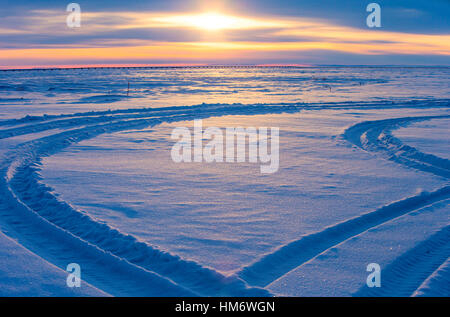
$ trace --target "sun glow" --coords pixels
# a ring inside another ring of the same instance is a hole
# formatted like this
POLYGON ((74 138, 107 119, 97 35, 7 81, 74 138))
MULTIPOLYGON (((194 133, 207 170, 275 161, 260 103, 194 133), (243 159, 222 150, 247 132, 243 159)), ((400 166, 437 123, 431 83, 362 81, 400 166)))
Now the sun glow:
POLYGON ((344 53, 366 55, 417 55, 450 56, 450 34, 421 34, 384 31, 368 32, 362 29, 338 25, 326 21, 275 16, 241 16, 217 11, 173 13, 163 12, 85 12, 83 16, 84 26, 76 32, 80 39, 65 43, 54 42, 54 37, 63 37, 72 38, 74 30, 58 27, 60 20, 58 11, 41 12, 32 12, 34 24, 25 24, 12 30, 8 28, 0 28, 0 36, 40 35, 47 39, 42 43, 23 43, 19 41, 11 46, 0 44, 0 68, 11 66, 69 64, 103 64, 122 63, 145 64, 162 61, 166 64, 184 64, 227 63, 259 60, 264 62, 267 58, 284 58, 289 61, 311 57, 310 52, 319 51, 329 54, 344 53), (113 30, 118 30, 130 36, 113 38, 103 37, 113 30), (97 41, 89 40, 94 35, 97 41), (149 30, 148 34, 140 30, 149 30), (163 41, 167 33, 168 39, 163 41))
POLYGON ((245 29, 265 27, 269 27, 274 26, 274 23, 253 19, 229 15, 213 12, 209 12, 207 13, 193 14, 175 15, 155 18, 153 19, 169 27, 188 27, 210 31, 213 31, 229 29, 245 29))
POLYGON ((229 16, 219 14, 215 13, 208 13, 200 15, 193 17, 192 24, 197 27, 202 29, 211 30, 216 30, 236 28, 241 21, 237 18, 229 16))

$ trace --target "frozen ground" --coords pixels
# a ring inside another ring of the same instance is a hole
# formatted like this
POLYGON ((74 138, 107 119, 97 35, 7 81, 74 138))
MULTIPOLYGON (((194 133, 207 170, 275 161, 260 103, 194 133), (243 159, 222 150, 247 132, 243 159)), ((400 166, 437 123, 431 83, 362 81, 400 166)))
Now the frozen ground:
MULTIPOLYGON (((21 258, 29 257, 57 282, 69 262, 81 264, 85 281, 110 295, 160 295, 240 296, 267 295, 290 296, 448 296, 448 259, 450 252, 448 202, 450 198, 448 149, 449 95, 447 69, 324 69, 315 70, 258 70, 250 77, 249 71, 216 70, 172 75, 177 79, 172 86, 163 82, 159 74, 124 74, 130 78, 144 78, 140 84, 154 94, 140 93, 139 98, 98 101, 96 88, 80 102, 80 92, 41 96, 42 87, 27 95, 39 100, 32 103, 9 104, 0 128, 1 173, 0 224, 3 232, 18 241, 20 245, 2 240, 10 262, 24 261, 13 251, 21 249, 21 258), (179 126, 189 127, 199 118, 204 118, 204 126, 280 127, 280 170, 274 174, 259 174, 259 164, 175 163, 170 158, 172 129, 179 126), (370 290, 366 285, 366 265, 376 262, 382 266, 382 288, 370 290), (154 108, 134 108, 135 102, 150 101, 158 98, 154 108), (19 118, 32 108, 35 114, 48 113, 52 115, 19 118), (183 102, 206 102, 197 106, 181 106, 183 102), (158 107, 169 101, 179 107, 158 107), (193 93, 200 85, 205 91, 193 93), (98 112, 85 112, 91 106, 98 112), (308 103, 295 100, 310 99, 308 103)), ((13 279, 1 278, 0 283, 13 291, 18 288, 13 279)), ((52 292, 66 296, 71 290, 55 287, 52 292)), ((22 267, 6 272, 22 278, 22 267)), ((75 80, 79 74, 64 75, 58 80, 75 80)), ((86 286, 79 295, 98 295, 86 286)), ((27 72, 28 80, 36 80, 34 72, 27 72)), ((27 80, 14 77, 16 85, 27 80)), ((110 86, 113 91, 119 84, 113 81, 110 86)), ((43 286, 41 295, 50 294, 43 286)))
POLYGON ((395 131, 394 135, 398 137, 407 144, 416 148, 423 152, 435 155, 442 158, 450 159, 450 141, 449 137, 450 133, 450 119, 440 118, 442 119, 437 119, 414 123, 408 127, 401 128, 395 131))
POLYGON ((15 241, 0 233, 0 255, 2 260, 0 263, 0 277, 1 283, 0 296, 4 297, 17 296, 35 297, 36 296, 61 296, 65 297, 82 296, 108 296, 105 293, 89 285, 83 281, 80 288, 69 288, 66 284, 67 274, 60 269, 45 261, 41 258, 27 250, 15 241))

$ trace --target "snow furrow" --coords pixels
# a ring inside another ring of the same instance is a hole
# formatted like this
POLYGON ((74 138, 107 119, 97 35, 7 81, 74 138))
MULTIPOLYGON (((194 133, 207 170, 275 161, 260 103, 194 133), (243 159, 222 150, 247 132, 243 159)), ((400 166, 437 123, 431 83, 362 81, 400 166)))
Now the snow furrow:
POLYGON ((40 122, 27 124, 0 130, 0 140, 22 135, 56 129, 67 129, 77 127, 84 125, 90 125, 134 119, 143 118, 141 119, 152 118, 168 118, 175 115, 201 114, 203 112, 208 112, 211 116, 215 114, 219 116, 225 113, 231 114, 235 111, 240 114, 244 108, 250 114, 255 111, 260 114, 280 111, 299 111, 298 106, 293 105, 289 106, 269 105, 257 107, 254 105, 242 105, 238 104, 234 105, 219 105, 203 106, 203 111, 198 107, 184 107, 149 109, 135 110, 128 112, 123 111, 119 112, 102 112, 96 115, 90 113, 86 116, 80 114, 67 118, 69 115, 63 115, 59 117, 54 116, 52 120, 46 120, 47 116, 33 119, 40 122))
MULTIPOLYGON (((117 296, 173 296, 177 294, 181 296, 195 296, 198 295, 176 284, 168 279, 134 265, 121 258, 104 251, 93 245, 85 242, 48 221, 19 201, 3 180, 0 184, 0 213, 3 226, 7 229, 7 233, 27 248, 40 255, 45 254, 44 258, 50 262, 63 269, 70 263, 76 262, 82 266, 82 278, 89 283, 110 294, 117 296), (151 289, 147 285, 152 285, 151 289)), ((4 176, 5 166, 0 170, 4 176)))
POLYGON ((321 253, 345 241, 374 227, 399 217, 422 207, 450 198, 450 185, 431 193, 425 193, 399 201, 383 207, 377 210, 351 219, 327 228, 317 233, 307 235, 280 248, 274 252, 265 256, 256 262, 245 268, 239 272, 239 276, 251 285, 263 287, 266 286, 287 273, 308 261, 321 253))
POLYGON ((450 297, 450 256, 436 271, 431 274, 413 294, 414 297, 450 297))
POLYGON ((449 118, 450 116, 422 116, 420 117, 411 117, 374 121, 369 121, 357 124, 349 128, 343 135, 346 139, 362 149, 382 155, 388 159, 398 163, 404 166, 413 168, 425 172, 434 174, 447 179, 450 177, 450 161, 446 159, 440 158, 430 154, 423 153, 413 147, 403 144, 399 139, 392 136, 390 132, 394 129, 405 126, 414 122, 436 119, 440 119, 449 118))
MULTIPOLYGON (((431 193, 423 193, 385 206, 377 210, 332 226, 320 232, 308 235, 292 242, 263 257, 254 263, 242 269, 237 275, 252 285, 263 287, 268 285, 275 280, 308 261, 330 248, 364 232, 374 227, 387 222, 425 206, 450 198, 450 186, 446 186, 431 193)), ((402 164, 449 179, 449 161, 432 155, 422 153, 411 147, 404 146, 401 141, 393 137, 388 133, 395 128, 416 121, 440 118, 446 118, 450 116, 429 116, 427 117, 415 117, 363 122, 348 129, 344 135, 346 139, 359 147, 376 153, 385 152, 388 158, 402 164)))
MULTIPOLYGON (((427 278, 445 262, 447 261, 450 254, 450 226, 446 226, 426 240, 399 257, 391 264, 382 270, 382 284, 380 288, 370 288, 364 287, 353 295, 359 297, 364 297, 368 296, 372 297, 377 296, 403 297, 412 296, 415 292, 427 278)), ((446 284, 440 278, 443 276, 433 276, 440 281, 433 281, 440 284, 446 284)), ((439 296, 446 296, 441 292, 445 292, 445 288, 440 288, 439 296)), ((447 269, 447 283, 448 281, 448 267, 447 269)))
MULTIPOLYGON (((5 191, 10 190, 17 197, 17 204, 22 204, 31 211, 60 230, 79 240, 80 244, 92 245, 104 252, 149 272, 153 272, 172 281, 184 289, 188 289, 195 294, 210 296, 265 296, 270 295, 267 291, 255 288, 249 288, 243 281, 236 277, 226 277, 211 269, 203 267, 198 264, 161 251, 147 244, 137 241, 134 237, 123 234, 118 231, 98 222, 64 202, 59 200, 51 193, 49 188, 39 182, 38 168, 41 157, 51 155, 72 144, 87 139, 92 138, 100 134, 140 128, 156 125, 162 122, 174 122, 221 115, 271 113, 297 111, 291 107, 250 108, 239 106, 235 106, 228 109, 215 109, 199 113, 194 111, 175 115, 171 113, 166 117, 141 119, 139 113, 136 119, 119 120, 67 131, 28 142, 23 144, 15 150, 7 154, 6 164, 7 168, 3 169, 3 177, 5 181, 5 191)), ((8 222, 10 226, 18 226, 23 224, 19 217, 8 222)), ((48 244, 53 246, 64 242, 63 238, 48 244)), ((28 239, 48 239, 42 235, 28 239)), ((40 253, 45 257, 45 249, 40 253)), ((114 294, 114 290, 108 290, 109 293, 114 294)), ((8 216, 15 218, 13 214, 8 216)))
POLYGON ((425 107, 429 108, 436 107, 445 107, 449 105, 450 100, 444 99, 437 99, 433 100, 418 100, 400 103, 388 102, 361 102, 357 103, 351 102, 329 103, 291 103, 251 104, 203 104, 191 106, 170 107, 158 108, 125 109, 69 114, 34 116, 28 116, 18 119, 13 119, 0 121, 0 127, 4 127, 0 132, 0 139, 31 133, 34 133, 56 128, 67 128, 83 124, 91 124, 111 121, 128 118, 165 116, 183 113, 201 113, 205 111, 212 111, 216 110, 218 113, 223 109, 228 112, 233 109, 247 109, 251 115, 252 109, 256 109, 260 112, 267 108, 269 114, 271 109, 284 108, 289 108, 299 110, 343 109, 353 109, 358 108, 365 109, 396 108, 401 107, 416 108, 425 107))
MULTIPOLYGON (((200 106, 150 109, 135 109, 32 118, 27 124, 25 119, 7 123, 8 128, 0 130, 0 139, 55 129, 66 129, 66 131, 26 142, 7 154, 1 173, 0 191, 3 196, 0 200, 1 220, 14 232, 24 245, 61 267, 68 260, 86 263, 88 282, 114 295, 151 295, 157 288, 157 295, 171 294, 214 296, 265 296, 270 295, 267 291, 257 288, 250 288, 247 284, 262 287, 329 248, 373 227, 427 205, 449 198, 450 185, 431 193, 425 193, 399 201, 367 214, 346 221, 295 241, 264 257, 259 261, 244 269, 236 276, 226 277, 215 271, 160 250, 99 222, 55 197, 49 188, 40 182, 39 170, 41 157, 53 155, 72 144, 103 134, 158 125, 163 122, 173 122, 229 115, 252 115, 274 113, 296 112, 305 109, 305 105, 291 104, 265 105, 217 104, 200 106), (121 279, 116 281, 112 271, 121 270, 121 279), (127 280, 127 284, 120 286, 121 280, 127 280)), ((408 148, 387 133, 388 129, 403 123, 400 119, 361 124, 347 130, 345 137, 355 144, 368 150, 380 152, 384 150, 399 163, 408 164, 401 161, 415 162, 421 170, 428 171, 426 165, 436 174, 448 179, 448 161, 408 148)), ((357 106, 340 104, 335 107, 357 106)), ((437 117, 422 117, 421 121, 437 117)))

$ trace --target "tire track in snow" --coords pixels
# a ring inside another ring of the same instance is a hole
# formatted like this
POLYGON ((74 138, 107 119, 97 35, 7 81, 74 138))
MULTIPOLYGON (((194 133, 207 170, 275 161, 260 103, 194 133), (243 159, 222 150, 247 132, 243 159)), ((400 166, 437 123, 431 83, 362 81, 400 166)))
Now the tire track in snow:
MULTIPOLYGON (((424 192, 416 196, 395 202, 372 212, 353 218, 329 227, 322 231, 305 236, 286 245, 267 255, 250 265, 244 268, 236 274, 251 285, 265 287, 292 270, 311 260, 325 251, 374 227, 382 224, 421 208, 449 198, 450 194, 450 186, 446 186, 432 193, 424 192)), ((361 148, 373 152, 382 153, 392 160, 404 165, 448 179, 450 175, 450 161, 431 155, 423 153, 412 147, 404 145, 397 139, 390 134, 393 129, 417 121, 450 117, 450 116, 429 116, 425 117, 413 117, 363 122, 350 127, 344 134, 344 138, 361 148)))
POLYGON ((237 274, 251 285, 264 287, 281 277, 292 270, 309 261, 325 251, 374 227, 392 220, 418 209, 446 199, 450 198, 450 185, 430 193, 424 192, 419 195, 402 200, 383 207, 375 211, 345 221, 329 227, 322 231, 305 236, 280 248, 274 252, 265 256, 256 262, 246 267, 237 274))
POLYGON ((417 297, 450 297, 450 258, 447 258, 446 262, 439 267, 435 272, 426 279, 424 283, 416 290, 412 296, 417 297))
POLYGON ((178 285, 168 279, 134 265, 95 246, 85 242, 48 221, 19 201, 3 181, 0 185, 1 196, 0 201, 0 213, 2 220, 2 228, 8 236, 16 239, 21 245, 52 263, 63 270, 70 263, 74 262, 80 264, 82 269, 82 279, 109 294, 117 296, 197 296, 197 294, 178 285))
MULTIPOLYGON (((426 240, 422 242, 399 257, 392 263, 382 270, 382 283, 380 288, 373 288, 363 287, 353 296, 360 297, 380 297, 384 296, 397 297, 407 297, 412 296, 415 292, 440 266, 448 260, 450 253, 450 226, 446 226, 426 240)), ((448 297, 449 285, 445 285, 442 280, 439 280, 439 290, 433 290, 435 296, 443 296, 446 288, 448 297)), ((448 281, 448 266, 447 268, 447 283, 448 281)), ((443 277, 435 275, 436 278, 443 277)), ((437 286, 432 284, 429 286, 437 286)))
MULTIPOLYGON (((448 291, 448 285, 444 286, 449 277, 449 271, 447 266, 450 253, 450 226, 447 226, 401 256, 383 270, 383 278, 384 282, 382 288, 370 289, 364 286, 354 296, 413 296, 417 294, 442 294, 448 291)), ((345 136, 359 147, 368 151, 380 153, 388 159, 404 166, 433 174, 448 179, 450 178, 450 161, 433 155, 421 152, 415 148, 404 144, 390 133, 394 130, 416 122, 437 119, 444 119, 450 116, 430 116, 412 117, 364 122, 351 127, 346 131, 345 136)))
POLYGON ((172 114, 178 114, 182 112, 186 114, 202 113, 206 109, 211 112, 215 109, 220 117, 220 109, 226 109, 228 113, 233 108, 246 108, 251 115, 253 109, 272 109, 289 108, 298 110, 345 109, 362 109, 399 108, 403 107, 412 108, 419 108, 423 107, 434 108, 448 107, 450 99, 437 99, 435 100, 417 100, 399 103, 389 102, 361 102, 357 103, 353 102, 317 103, 297 103, 245 104, 203 104, 191 106, 168 107, 160 108, 125 109, 102 111, 95 111, 71 114, 32 116, 28 116, 18 119, 9 119, 0 122, 0 139, 10 138, 10 137, 49 130, 50 127, 57 128, 68 128, 76 126, 80 126, 82 122, 89 124, 115 121, 119 119, 146 117, 169 116, 172 114))
MULTIPOLYGON (((79 118, 75 120, 40 123, 40 130, 71 127, 72 129, 24 143, 7 154, 0 170, 2 199, 0 201, 0 211, 3 215, 2 220, 17 236, 26 245, 41 256, 50 258, 56 264, 67 263, 68 258, 77 259, 71 261, 85 263, 87 270, 84 275, 91 284, 114 295, 126 294, 127 287, 109 280, 114 279, 115 275, 105 274, 113 269, 122 272, 121 280, 127 280, 132 294, 167 296, 195 295, 208 296, 267 296, 271 294, 265 290, 248 287, 245 282, 235 276, 227 277, 211 269, 154 248, 93 219, 56 198, 49 188, 39 182, 39 165, 41 157, 51 155, 70 145, 102 134, 157 125, 163 122, 173 122, 205 118, 215 116, 297 112, 298 108, 290 106, 274 106, 260 107, 236 105, 217 105, 201 112, 190 109, 174 109, 158 117, 148 116, 137 111, 135 115, 127 115, 125 120, 114 118, 106 120, 102 115, 89 122, 79 118), (87 255, 89 249, 102 260, 95 261, 96 257, 87 255), (58 239, 51 239, 52 235, 47 232, 54 232, 58 239), (92 263, 103 262, 97 268, 92 263), (77 122, 82 128, 76 128, 77 122), (141 285, 145 282, 147 286, 141 285)), ((35 127, 21 127, 23 133, 37 132, 35 127)))
MULTIPOLYGON (((91 248, 117 260, 128 269, 133 268, 144 271, 144 276, 151 277, 164 285, 169 292, 185 294, 189 292, 200 295, 223 295, 240 296, 268 294, 261 290, 251 290, 237 277, 225 277, 214 271, 200 266, 196 263, 182 260, 177 257, 153 248, 94 220, 53 196, 49 188, 39 182, 39 162, 41 157, 53 154, 74 143, 105 133, 145 127, 163 122, 172 122, 236 114, 245 115, 290 112, 297 112, 304 107, 289 105, 253 106, 236 104, 237 105, 202 105, 194 108, 190 107, 165 108, 81 113, 76 115, 48 116, 30 120, 25 118, 16 122, 20 127, 0 130, 0 137, 4 138, 55 129, 74 129, 23 144, 19 149, 8 154, 6 168, 1 170, 6 186, 0 186, 0 191, 12 193, 6 208, 2 208, 8 215, 3 218, 25 243, 45 256, 49 256, 46 247, 63 248, 64 252, 53 252, 53 261, 63 260, 71 248, 65 238, 54 241, 47 241, 38 246, 40 237, 45 240, 46 231, 41 228, 50 225, 61 231, 60 235, 73 240, 80 245, 78 255, 91 248), (14 210, 24 208, 23 214, 30 214, 39 221, 24 222, 14 210), (29 230, 30 224, 37 233, 30 230, 28 237, 24 230, 29 230), (107 235, 97 235, 100 227, 107 235), (31 124, 23 123, 31 120, 31 124)), ((102 267, 93 265, 91 276, 94 285, 103 285, 112 294, 126 294, 130 288, 125 286, 120 291, 120 285, 108 285, 105 281, 115 282, 111 275, 103 274, 98 275, 102 267)), ((438 200, 440 194, 448 195, 448 187, 433 193, 424 193, 419 197, 414 197, 392 204, 407 205, 412 202, 427 204, 438 200)), ((139 289, 138 285, 135 291, 142 295, 152 291, 147 288, 139 289)), ((109 259, 103 265, 108 266, 115 261, 109 259)), ((6 195, 0 201, 0 206, 7 199, 6 195)), ((389 210, 389 206, 381 208, 389 210)), ((164 291, 157 294, 164 295, 164 291)))
POLYGON ((433 116, 409 117, 376 121, 367 121, 355 125, 345 131, 344 136, 347 140, 359 147, 369 152, 373 152, 382 155, 386 158, 402 165, 449 179, 450 177, 450 161, 430 154, 423 153, 413 147, 404 144, 397 138, 392 135, 391 131, 400 127, 403 127, 412 123, 426 120, 450 118, 450 115, 446 116, 433 116))

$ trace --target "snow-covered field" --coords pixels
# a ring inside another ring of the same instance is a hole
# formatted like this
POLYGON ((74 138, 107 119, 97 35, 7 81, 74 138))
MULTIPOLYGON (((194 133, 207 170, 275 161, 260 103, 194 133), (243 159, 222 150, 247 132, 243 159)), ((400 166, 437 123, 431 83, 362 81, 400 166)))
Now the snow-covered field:
POLYGON ((0 78, 0 254, 0 295, 117 296, 449 296, 450 217, 448 204, 450 200, 449 124, 450 120, 450 68, 321 67, 317 68, 193 69, 151 70, 147 69, 75 70, 4 72, 0 78), (280 127, 280 165, 277 173, 261 175, 258 163, 174 163, 171 157, 173 128, 192 127, 194 119, 203 119, 203 127, 280 127), (73 289, 66 286, 66 265, 78 262, 82 272, 83 287, 73 289), (381 266, 381 288, 369 288, 366 284, 370 262, 381 266))

